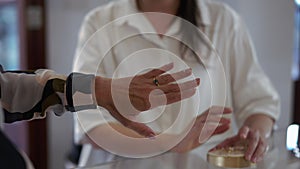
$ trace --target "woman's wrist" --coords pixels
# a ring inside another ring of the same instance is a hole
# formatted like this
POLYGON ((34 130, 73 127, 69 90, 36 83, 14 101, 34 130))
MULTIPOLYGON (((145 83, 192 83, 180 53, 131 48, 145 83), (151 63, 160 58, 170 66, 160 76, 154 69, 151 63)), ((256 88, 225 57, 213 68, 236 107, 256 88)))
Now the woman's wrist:
POLYGON ((244 121, 244 126, 247 126, 252 129, 260 131, 259 132, 261 137, 266 138, 270 137, 273 128, 274 122, 274 120, 269 116, 262 114, 254 114, 247 118, 245 122, 244 121))

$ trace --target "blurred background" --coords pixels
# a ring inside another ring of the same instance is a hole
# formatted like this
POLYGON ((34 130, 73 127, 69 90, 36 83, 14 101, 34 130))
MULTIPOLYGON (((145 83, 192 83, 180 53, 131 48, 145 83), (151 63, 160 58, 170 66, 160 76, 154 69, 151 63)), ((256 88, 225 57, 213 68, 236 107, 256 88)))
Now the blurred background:
MULTIPOLYGON (((71 72, 78 34, 83 17, 92 9, 113 0, 0 0, 0 63, 7 69, 25 69, 48 68, 52 69, 59 73, 67 74, 71 72)), ((281 106, 282 114, 277 128, 285 129, 291 122, 299 122, 298 109, 294 98, 299 91, 298 74, 299 58, 298 50, 299 46, 298 39, 299 38, 297 24, 297 13, 299 9, 293 0, 253 0, 249 1, 243 0, 223 0, 221 1, 227 3, 243 17, 248 27, 257 50, 259 60, 265 72, 270 78, 281 97, 282 107, 281 106)), ((59 169, 64 168, 67 153, 71 148, 73 140, 73 118, 70 112, 59 118, 51 115, 47 119, 35 122, 18 123, 13 125, 6 125, 5 130, 16 143, 29 154, 36 168, 49 169, 59 169)))

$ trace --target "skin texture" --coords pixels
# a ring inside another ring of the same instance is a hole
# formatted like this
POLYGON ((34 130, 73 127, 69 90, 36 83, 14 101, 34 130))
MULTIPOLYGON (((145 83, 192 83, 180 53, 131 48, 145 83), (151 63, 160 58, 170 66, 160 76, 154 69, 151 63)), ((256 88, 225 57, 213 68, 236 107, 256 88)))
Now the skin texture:
POLYGON ((193 73, 188 69, 171 74, 165 73, 174 67, 173 63, 163 66, 157 69, 154 69, 146 73, 132 77, 116 79, 112 79, 99 77, 96 77, 95 84, 95 90, 97 103, 108 110, 114 118, 115 118, 125 126, 135 131, 143 136, 150 137, 155 136, 155 133, 148 127, 144 124, 136 122, 130 120, 130 118, 135 116, 144 111, 160 106, 174 103, 190 97, 194 95, 196 91, 196 87, 200 84, 200 79, 194 79, 178 84, 173 82, 188 77, 193 73), (160 86, 156 86, 153 82, 154 77, 158 80, 160 86), (121 105, 126 99, 131 101, 127 104, 121 105), (119 110, 117 106, 121 106, 119 110), (112 94, 115 94, 113 98, 112 94), (129 106, 131 104, 134 106, 129 106))

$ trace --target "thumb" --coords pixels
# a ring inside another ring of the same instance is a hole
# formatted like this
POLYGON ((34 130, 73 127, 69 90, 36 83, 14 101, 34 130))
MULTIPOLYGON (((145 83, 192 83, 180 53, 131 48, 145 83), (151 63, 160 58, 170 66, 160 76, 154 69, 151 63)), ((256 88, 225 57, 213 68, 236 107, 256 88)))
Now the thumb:
POLYGON ((135 122, 128 119, 119 113, 113 106, 109 106, 109 110, 108 110, 111 115, 123 125, 128 128, 131 129, 141 135, 147 137, 153 137, 155 136, 155 132, 149 127, 146 125, 142 123, 135 122))

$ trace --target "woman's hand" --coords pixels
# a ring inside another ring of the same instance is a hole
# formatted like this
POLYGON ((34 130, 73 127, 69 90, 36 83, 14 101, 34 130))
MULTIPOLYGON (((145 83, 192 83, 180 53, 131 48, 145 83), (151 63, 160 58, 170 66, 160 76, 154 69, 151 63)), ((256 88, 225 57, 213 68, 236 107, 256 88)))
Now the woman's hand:
POLYGON ((199 146, 205 142, 211 137, 214 135, 223 133, 229 129, 230 125, 230 120, 221 116, 224 114, 228 114, 232 112, 233 111, 229 108, 220 107, 214 106, 206 111, 202 114, 198 116, 197 117, 192 127, 189 131, 188 133, 182 141, 171 150, 171 151, 183 153, 191 150, 198 147, 199 146))
MULTIPOLYGON (((144 111, 160 106, 174 103, 190 97, 194 95, 196 91, 196 87, 201 83, 199 78, 186 81, 180 84, 177 83, 177 81, 187 77, 192 74, 192 70, 188 69, 171 74, 165 73, 173 68, 173 64, 168 64, 158 69, 154 69, 144 74, 135 76, 131 80, 129 88, 129 96, 131 103, 137 110, 137 115, 142 111, 144 111)), ((122 86, 119 86, 120 82, 117 82, 115 88, 118 89, 122 86)), ((134 115, 136 113, 130 112, 134 115)), ((123 81, 125 79, 119 79, 123 81)))
POLYGON ((113 79, 98 77, 96 77, 95 88, 96 97, 98 105, 107 109, 114 118, 115 118, 125 126, 144 136, 149 137, 155 136, 154 132, 144 124, 130 120, 141 112, 160 106, 174 103, 190 97, 194 95, 196 91, 196 87, 200 84, 200 79, 194 79, 178 84, 175 83, 176 81, 187 77, 192 74, 191 69, 181 71, 171 74, 167 74, 166 72, 172 69, 174 65, 172 63, 163 66, 157 69, 154 69, 146 73, 133 77, 129 77, 117 79, 113 79))
POLYGON ((268 149, 267 139, 270 135, 270 133, 272 129, 273 124, 273 120, 269 117, 261 114, 257 114, 257 115, 250 116, 245 122, 243 126, 239 130, 238 134, 225 140, 218 145, 214 148, 209 151, 211 151, 217 149, 228 147, 237 146, 246 146, 245 158, 250 161, 256 163, 262 160, 264 156, 268 149))

